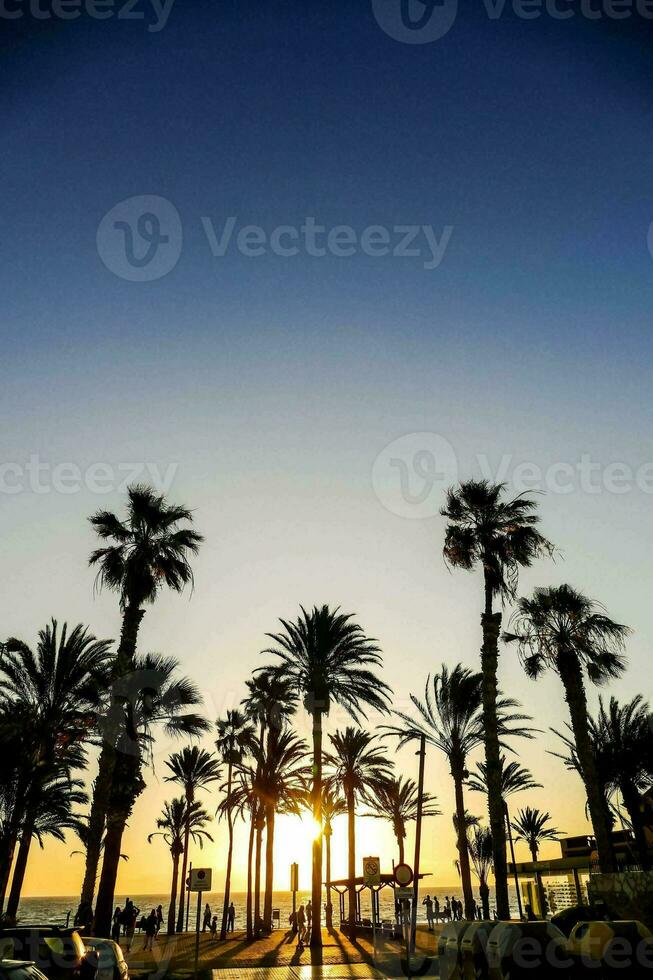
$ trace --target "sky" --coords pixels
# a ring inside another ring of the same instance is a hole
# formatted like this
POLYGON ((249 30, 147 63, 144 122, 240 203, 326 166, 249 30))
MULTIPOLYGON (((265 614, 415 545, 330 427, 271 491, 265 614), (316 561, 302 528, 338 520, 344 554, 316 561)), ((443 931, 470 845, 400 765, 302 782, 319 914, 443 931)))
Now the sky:
MULTIPOLYGON (((609 614, 632 627, 629 672, 612 687, 617 697, 650 696, 651 377, 653 274, 650 20, 635 8, 621 21, 596 0, 563 21, 546 12, 526 20, 513 5, 468 4, 456 12, 449 0, 420 33, 401 23, 399 0, 320 4, 283 0, 152 4, 105 4, 103 20, 86 0, 75 19, 39 16, 52 5, 14 1, 3 12, 3 269, 0 475, 3 581, 0 634, 31 640, 50 617, 87 624, 101 638, 119 635, 117 597, 95 593, 87 558, 95 543, 86 517, 98 508, 121 509, 128 480, 148 480, 191 508, 206 541, 196 562, 193 597, 163 595, 142 622, 141 649, 173 654, 202 690, 209 719, 238 703, 277 618, 293 616, 301 604, 329 602, 353 614, 384 651, 384 676, 402 707, 442 662, 478 664, 482 591, 479 575, 448 571, 441 558, 443 488, 461 478, 484 476, 538 491, 543 530, 560 550, 521 576, 520 593, 566 580, 606 604, 609 614)), ((516 751, 544 787, 517 801, 549 809, 555 826, 571 834, 585 831, 581 786, 550 753, 566 717, 558 679, 527 680, 512 649, 501 655, 500 685, 523 703, 542 733, 516 751)), ((175 790, 163 780, 168 744, 162 739, 126 836, 119 890, 166 891, 170 872, 163 843, 144 843, 162 803, 175 790)), ((426 779, 444 814, 427 822, 423 863, 439 885, 455 884, 451 782, 444 759, 430 751, 426 779)), ((71 841, 32 851, 26 893, 76 894, 83 869, 71 841)), ((289 861, 299 859, 303 888, 309 882, 310 828, 280 822, 276 887, 286 888, 289 861)), ((359 853, 378 851, 389 868, 394 853, 390 829, 363 821, 359 853)), ((203 858, 222 875, 226 830, 221 824, 203 858)), ((334 837, 334 874, 345 874, 344 825, 334 837)), ((239 828, 235 887, 242 887, 246 830, 239 828)), ((405 750, 401 771, 416 776, 416 759, 405 750)), ((420 0, 410 0, 410 16, 428 12, 420 0)))

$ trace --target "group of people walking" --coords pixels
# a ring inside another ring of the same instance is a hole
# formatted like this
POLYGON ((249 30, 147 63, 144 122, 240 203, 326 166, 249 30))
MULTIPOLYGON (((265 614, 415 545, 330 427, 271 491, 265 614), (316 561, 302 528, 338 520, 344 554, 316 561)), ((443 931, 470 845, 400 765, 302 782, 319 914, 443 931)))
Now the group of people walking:
MULTIPOLYGON (((207 902, 204 909, 203 917, 202 932, 209 930, 214 939, 217 935, 218 927, 218 916, 213 914, 209 903, 207 902)), ((235 907, 232 901, 228 907, 227 920, 227 933, 234 931, 235 925, 235 907)))
POLYGON ((310 940, 312 925, 312 917, 313 911, 310 899, 305 906, 302 903, 296 913, 292 911, 289 917, 289 922, 292 932, 297 934, 297 945, 301 947, 307 944, 310 940))
POLYGON ((139 918, 140 908, 133 903, 130 898, 126 898, 125 907, 116 906, 113 916, 111 937, 115 942, 119 942, 121 933, 126 939, 127 950, 131 948, 136 927, 145 935, 145 943, 143 948, 152 950, 154 939, 160 930, 163 923, 163 910, 161 905, 150 911, 149 915, 143 915, 139 918))
MULTIPOLYGON (((465 918, 463 903, 454 897, 445 896, 445 904, 441 907, 440 902, 437 896, 433 898, 428 894, 421 904, 426 908, 427 923, 429 931, 434 931, 436 922, 461 921, 465 918)), ((473 920, 482 919, 482 907, 472 898, 472 913, 471 917, 473 920)))

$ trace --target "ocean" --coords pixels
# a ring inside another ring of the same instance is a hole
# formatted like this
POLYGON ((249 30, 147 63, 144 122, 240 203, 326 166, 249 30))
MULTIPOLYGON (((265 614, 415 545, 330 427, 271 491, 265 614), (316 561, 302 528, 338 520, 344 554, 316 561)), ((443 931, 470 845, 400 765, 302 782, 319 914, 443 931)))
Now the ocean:
MULTIPOLYGON (((28 897, 22 899, 18 913, 19 921, 24 924, 56 923, 65 925, 69 919, 71 925, 79 902, 78 896, 28 897)), ((127 896, 146 914, 161 903, 164 911, 164 924, 166 920, 169 895, 165 894, 120 894, 115 897, 115 906, 124 906, 127 896)), ((281 927, 286 928, 292 907, 292 892, 274 892, 272 908, 279 909, 281 927)), ((462 900, 461 889, 432 887, 425 884, 419 889, 422 898, 428 894, 439 899, 442 908, 448 895, 462 900)), ((236 911, 236 930, 245 929, 246 893, 234 891, 232 898, 236 911)), ((381 917, 385 919, 394 919, 394 902, 392 890, 387 887, 380 892, 381 917)), ((222 892, 210 892, 202 895, 202 909, 207 901, 213 914, 217 914, 220 922, 223 897, 222 892)), ((191 893, 189 927, 194 930, 197 911, 197 896, 191 893)), ((371 917, 370 893, 364 892, 361 898, 362 917, 371 917)), ((297 906, 306 903, 310 897, 310 890, 297 892, 297 906)), ((514 888, 510 890, 511 914, 517 915, 516 894, 514 888)), ((334 892, 334 923, 338 925, 338 901, 334 892)), ((418 907, 418 919, 425 921, 425 907, 418 907)), ((493 900, 492 895, 489 902, 492 908, 493 900)))

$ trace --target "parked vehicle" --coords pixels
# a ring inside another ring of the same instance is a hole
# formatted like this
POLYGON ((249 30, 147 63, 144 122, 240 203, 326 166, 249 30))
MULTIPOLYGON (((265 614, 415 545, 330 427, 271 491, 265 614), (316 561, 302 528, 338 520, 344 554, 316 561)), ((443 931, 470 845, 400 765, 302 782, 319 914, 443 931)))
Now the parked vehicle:
POLYGON ((87 951, 78 930, 66 929, 53 925, 20 925, 20 926, 0 928, 0 959, 29 961, 50 980, 96 980, 98 961, 98 953, 93 950, 87 951))
POLYGON ((99 958, 97 980, 129 980, 129 970, 120 945, 112 940, 94 937, 84 940, 87 950, 96 952, 99 958))
POLYGON ((44 974, 39 971, 33 962, 29 961, 7 960, 0 960, 0 980, 47 980, 44 974))

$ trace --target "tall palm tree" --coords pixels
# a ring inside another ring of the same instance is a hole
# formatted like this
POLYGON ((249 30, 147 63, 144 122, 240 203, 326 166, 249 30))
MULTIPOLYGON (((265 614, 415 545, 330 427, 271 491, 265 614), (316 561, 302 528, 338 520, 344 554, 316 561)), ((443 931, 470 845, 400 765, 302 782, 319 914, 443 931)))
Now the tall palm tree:
MULTIPOLYGON (((333 909, 331 901, 331 839, 333 831, 333 822, 337 817, 347 813, 347 802, 338 783, 334 780, 325 779, 322 788, 321 813, 326 855, 326 884, 327 898, 325 919, 326 929, 331 930, 333 926, 333 909)), ((306 804, 310 809, 312 802, 312 790, 308 790, 306 804)))
POLYGON ((350 937, 355 937, 356 919, 356 891, 355 887, 356 865, 355 813, 357 801, 369 802, 378 792, 381 784, 391 778, 391 763, 385 755, 385 748, 379 742, 379 737, 356 727, 349 726, 343 731, 338 730, 329 736, 333 751, 324 755, 324 760, 336 780, 342 785, 347 805, 348 823, 348 923, 350 937))
POLYGON ((584 681, 584 672, 592 683, 600 684, 621 674, 625 667, 623 652, 628 628, 610 619, 598 604, 567 585, 537 589, 531 599, 521 598, 511 621, 514 631, 504 636, 506 642, 517 642, 526 674, 536 680, 547 667, 558 673, 563 685, 596 839, 600 868, 605 873, 617 870, 611 843, 608 813, 601 790, 589 732, 588 712, 584 681))
MULTIPOLYGON (((313 765, 312 799, 314 820, 317 827, 322 827, 322 751, 323 717, 328 714, 332 703, 342 705, 356 722, 365 717, 365 708, 386 712, 391 689, 373 672, 382 666, 381 652, 375 641, 367 637, 361 627, 352 620, 352 616, 322 605, 307 612, 302 606, 300 615, 295 622, 281 620, 282 632, 268 635, 274 645, 263 652, 278 658, 274 671, 290 682, 312 717, 313 765)), ((312 853, 312 891, 313 925, 310 942, 313 949, 322 947, 321 923, 323 850, 322 836, 319 832, 314 839, 312 853)))
POLYGON ((473 870, 478 880, 484 920, 490 920, 489 891, 488 878, 493 869, 493 849, 490 829, 482 826, 477 822, 467 832, 468 849, 473 870))
MULTIPOLYGON (((55 619, 39 632, 35 651, 17 638, 8 638, 0 667, 0 705, 3 721, 3 746, 15 742, 20 748, 14 773, 11 808, 6 817, 0 852, 0 910, 3 903, 14 853, 29 799, 39 797, 40 788, 88 741, 96 723, 102 691, 105 685, 112 658, 109 641, 98 641, 81 623, 69 631, 66 623, 60 630, 55 619)), ((74 765, 78 767, 85 761, 78 756, 74 765)))
MULTIPOLYGON (((128 488, 127 516, 123 521, 110 511, 97 511, 89 520, 99 537, 109 543, 93 551, 88 563, 98 568, 96 584, 119 594, 122 625, 114 672, 114 678, 123 678, 133 672, 138 632, 146 606, 153 603, 162 589, 166 586, 179 594, 194 581, 189 556, 196 555, 203 537, 187 526, 193 519, 191 511, 184 507, 168 504, 164 495, 157 494, 150 486, 135 485, 128 488)), ((89 824, 89 844, 82 901, 91 902, 100 855, 122 725, 133 742, 135 731, 128 704, 115 692, 104 722, 104 739, 100 756, 94 801, 95 805, 89 824)), ((96 914, 97 928, 107 935, 110 925, 120 848, 109 850, 105 847, 96 914)), ((138 787, 138 752, 122 760, 117 780, 138 787)), ((113 786, 114 795, 121 791, 113 786)))
POLYGON ((56 774, 42 783, 33 787, 28 795, 25 813, 6 911, 6 915, 9 920, 15 920, 18 910, 32 841, 36 840, 41 848, 44 849, 44 838, 51 837, 59 841, 65 841, 65 830, 77 830, 80 824, 80 816, 72 811, 73 805, 81 805, 87 802, 87 796, 83 789, 83 782, 78 779, 73 779, 65 769, 60 769, 56 774))
MULTIPOLYGON (((196 686, 187 678, 177 676, 178 660, 155 653, 135 657, 134 669, 129 676, 121 678, 114 683, 114 688, 129 706, 129 721, 118 740, 115 765, 106 810, 106 831, 104 839, 102 870, 98 892, 98 907, 100 907, 100 894, 106 896, 109 885, 104 879, 120 861, 122 837, 125 827, 138 797, 145 787, 142 771, 144 763, 151 760, 154 731, 160 727, 168 737, 196 737, 209 730, 208 722, 192 709, 202 704, 202 699, 196 686), (131 764, 135 758, 137 763, 135 767, 131 764)), ((106 935, 105 925, 96 915, 96 933, 106 935)), ((97 792, 98 776, 93 792, 97 792)), ((114 885, 110 885, 112 897, 114 885)))
POLYGON ((443 551, 445 559, 449 565, 467 570, 482 568, 484 579, 484 609, 481 619, 483 638, 481 660, 485 751, 488 779, 488 801, 494 856, 497 909, 500 918, 507 919, 509 915, 507 876, 506 839, 500 777, 500 749, 497 713, 498 683, 498 643, 502 613, 494 611, 494 600, 498 598, 503 602, 515 598, 520 567, 529 567, 537 557, 553 553, 553 545, 536 529, 539 522, 535 501, 523 494, 510 498, 506 498, 506 485, 470 480, 448 490, 441 514, 448 520, 443 551))
POLYGON ((186 797, 180 797, 164 803, 162 814, 156 821, 158 831, 148 835, 148 844, 157 836, 162 836, 170 850, 173 866, 167 928, 168 936, 175 933, 175 917, 180 858, 184 852, 184 841, 190 839, 202 849, 204 839, 213 840, 209 832, 204 829, 211 818, 198 801, 188 804, 186 797))
POLYGON ((236 766, 236 771, 230 795, 225 794, 218 806, 217 813, 220 818, 230 811, 238 817, 244 820, 248 818, 250 827, 248 845, 247 869, 246 930, 246 935, 248 939, 254 938, 253 915, 253 888, 252 865, 258 815, 260 804, 257 789, 254 784, 256 776, 256 768, 245 761, 236 766))
POLYGON ((221 774, 220 765, 213 754, 196 746, 186 746, 179 751, 172 754, 165 763, 171 774, 165 777, 167 781, 172 781, 182 785, 186 802, 186 825, 184 834, 179 909, 177 921, 177 932, 183 931, 185 886, 187 871, 188 854, 191 836, 191 823, 196 793, 220 779, 221 774))
POLYGON ((517 815, 512 824, 513 829, 517 835, 515 840, 523 840, 529 848, 533 862, 537 862, 541 842, 548 840, 559 840, 561 834, 557 829, 547 826, 551 818, 549 813, 528 806, 524 809, 519 810, 517 815))
MULTIPOLYGON (((406 824, 417 819, 418 797, 418 787, 414 780, 400 776, 399 778, 393 777, 379 784, 369 802, 372 812, 370 816, 387 820, 391 823, 399 851, 399 863, 404 864, 405 854, 406 824)), ((422 817, 438 816, 442 812, 436 808, 436 798, 427 792, 423 794, 422 817)))
MULTIPOLYGON (((297 696, 289 679, 276 672, 265 668, 255 673, 254 677, 246 682, 248 693, 241 703, 247 716, 256 724, 259 730, 257 771, 252 777, 257 794, 259 790, 261 775, 260 768, 267 741, 268 748, 272 737, 283 729, 288 718, 292 716, 296 709, 297 696)), ((255 856, 254 897, 254 933, 258 934, 263 925, 261 914, 261 881, 263 832, 266 824, 266 803, 259 797, 257 804, 251 814, 254 825, 255 856)))
POLYGON ((631 824, 639 862, 643 870, 649 870, 650 863, 641 795, 650 788, 653 777, 653 731, 649 706, 640 694, 624 705, 612 696, 607 706, 600 697, 599 701, 600 707, 596 725, 595 742, 602 757, 609 791, 620 793, 631 824))
POLYGON ((233 809, 231 805, 234 767, 242 762, 245 755, 253 743, 254 731, 247 718, 241 711, 235 709, 226 711, 225 717, 216 721, 217 734, 216 747, 222 762, 227 765, 227 780, 225 791, 227 802, 226 814, 228 829, 228 850, 222 920, 220 938, 226 940, 230 897, 234 837, 233 828, 233 809))
MULTIPOLYGON (((402 712, 394 711, 403 724, 396 726, 384 726, 387 732, 399 738, 399 748, 424 736, 427 743, 442 752, 447 758, 454 786, 457 847, 466 917, 471 917, 473 910, 473 900, 470 865, 466 834, 466 812, 464 794, 465 783, 469 776, 468 767, 469 756, 484 742, 484 722, 482 710, 483 679, 480 672, 474 672, 458 663, 451 671, 444 663, 439 673, 426 681, 424 701, 411 693, 411 698, 416 714, 415 719, 402 712)), ((499 696, 497 703, 497 726, 501 739, 513 736, 531 737, 531 733, 524 725, 528 717, 516 711, 518 702, 499 696)))

